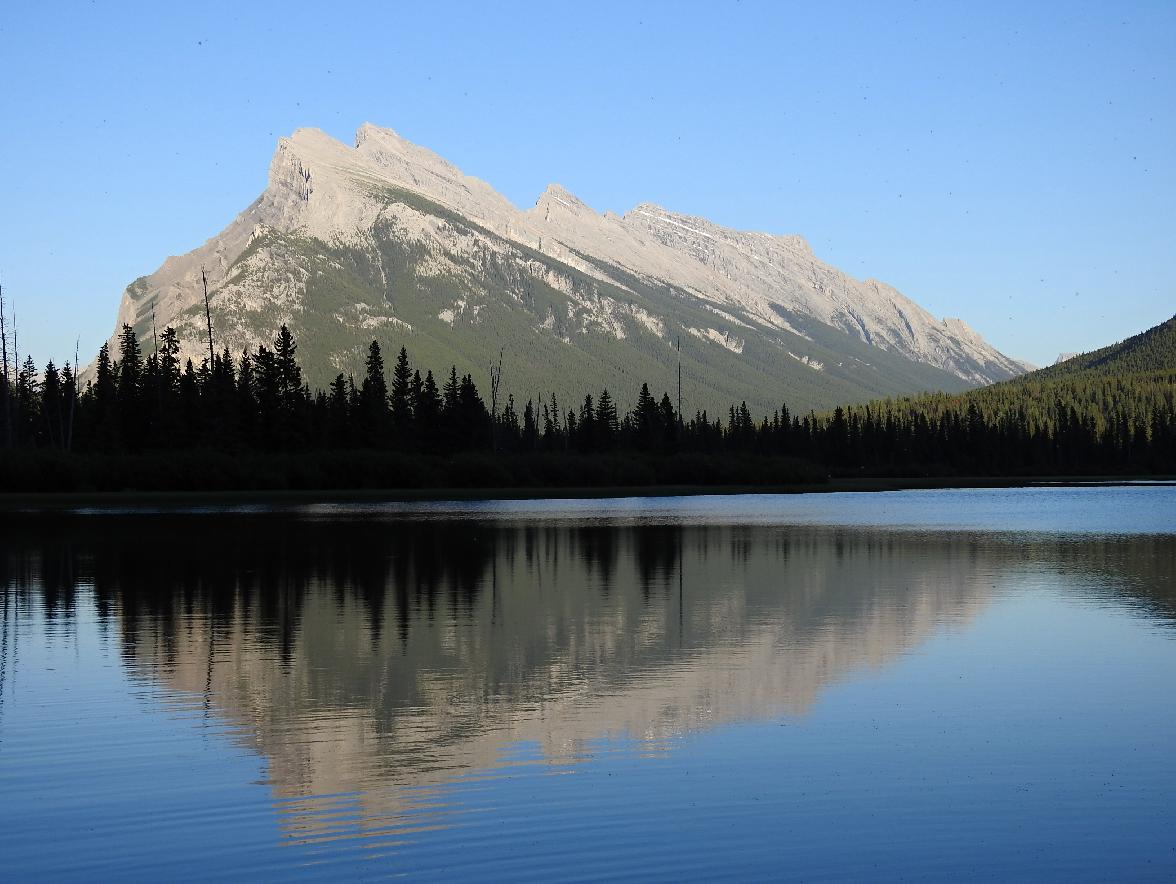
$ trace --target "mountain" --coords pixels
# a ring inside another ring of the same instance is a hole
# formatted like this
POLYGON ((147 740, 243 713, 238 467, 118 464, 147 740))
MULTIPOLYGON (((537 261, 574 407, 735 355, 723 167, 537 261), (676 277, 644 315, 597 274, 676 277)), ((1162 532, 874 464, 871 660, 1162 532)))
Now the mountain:
POLYGON ((127 286, 115 330, 126 322, 147 339, 153 305, 159 326, 176 325, 189 355, 199 359, 207 345, 200 267, 208 271, 217 350, 254 348, 287 322, 300 341, 299 354, 312 385, 324 385, 338 373, 361 372, 367 344, 377 338, 388 353, 406 345, 415 364, 441 373, 452 363, 484 385, 490 364, 504 351, 504 388, 522 399, 556 392, 564 402, 608 386, 623 405, 644 379, 657 391, 676 389, 679 339, 685 409, 720 409, 745 399, 755 413, 768 412, 783 401, 802 409, 929 389, 958 390, 1015 376, 1029 367, 996 351, 960 319, 938 320, 896 290, 876 280, 859 281, 819 260, 801 237, 735 231, 646 203, 622 215, 596 212, 558 185, 549 186, 530 210, 519 210, 489 186, 391 131, 364 124, 351 148, 311 128, 279 140, 264 193, 219 234, 127 286))

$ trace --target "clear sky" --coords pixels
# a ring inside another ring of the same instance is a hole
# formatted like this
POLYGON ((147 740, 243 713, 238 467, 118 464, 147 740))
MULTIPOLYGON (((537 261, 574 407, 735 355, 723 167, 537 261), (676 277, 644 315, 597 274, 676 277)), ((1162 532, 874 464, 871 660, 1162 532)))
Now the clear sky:
POLYGON ((111 331, 124 285, 218 232, 262 190, 276 139, 298 127, 316 126, 349 143, 362 121, 390 127, 493 185, 520 206, 530 206, 549 182, 559 182, 597 209, 623 212, 644 200, 739 228, 803 234, 819 256, 856 276, 885 279, 937 315, 961 316, 1004 352, 1039 363, 1125 337, 1176 314, 1176 3, 683 3, 322 3, 202 2, 181 10, 168 3, 15 3, 0 11, 0 272, 7 294, 16 301, 24 351, 63 362, 80 335, 84 362, 111 331))

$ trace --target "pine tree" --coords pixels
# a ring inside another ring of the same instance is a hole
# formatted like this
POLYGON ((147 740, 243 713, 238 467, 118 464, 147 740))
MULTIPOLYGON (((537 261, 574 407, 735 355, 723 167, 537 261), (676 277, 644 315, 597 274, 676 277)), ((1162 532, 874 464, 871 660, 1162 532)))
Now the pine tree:
POLYGON ((350 427, 348 384, 343 374, 339 373, 330 385, 327 399, 329 427, 326 436, 333 446, 340 447, 348 444, 351 436, 350 427))
POLYGON ((384 370, 384 363, 378 342, 372 340, 366 361, 366 369, 360 392, 364 443, 370 447, 384 447, 388 441, 390 418, 388 404, 388 393, 384 370))
POLYGON ((39 433, 41 410, 41 387, 35 362, 32 357, 27 356, 17 374, 17 441, 30 445, 34 444, 39 433))
POLYGON ((296 358, 297 344, 287 325, 283 324, 280 328, 274 343, 274 348, 280 399, 283 407, 292 411, 297 409, 302 392, 302 374, 296 358))
POLYGON ((457 410, 458 414, 457 428, 459 443, 458 447, 477 449, 488 447, 490 443, 490 417, 471 376, 468 374, 462 377, 459 389, 457 410))
MULTIPOLYGON (((597 450, 596 411, 591 394, 586 394, 578 415, 576 430, 577 445, 580 451, 585 453, 597 450)), ((569 435, 572 429, 569 425, 569 435)), ((573 413, 569 412, 569 417, 573 413)))
POLYGON ((445 412, 456 414, 459 396, 459 383, 455 365, 453 365, 448 379, 443 388, 443 407, 445 412))
POLYGON ((178 356, 180 349, 180 343, 177 332, 170 326, 162 332, 160 351, 160 366, 164 389, 165 399, 178 392, 181 368, 178 356))
MULTIPOLYGON (((539 435, 535 409, 532 401, 528 400, 524 410, 522 431, 520 440, 522 449, 529 452, 538 449, 539 435)), ((513 396, 510 401, 513 408, 513 396)), ((549 416, 546 423, 550 424, 549 416)))
POLYGON ((141 445, 145 434, 145 417, 141 403, 143 365, 141 350, 135 333, 131 326, 124 324, 119 338, 120 356, 117 383, 118 413, 123 444, 128 447, 137 448, 141 445))
POLYGON ((638 449, 642 451, 652 451, 660 442, 660 414, 658 408, 651 395, 647 383, 643 383, 640 390, 634 415, 635 431, 635 442, 638 449))
POLYGON ((671 453, 678 451, 679 439, 679 420, 667 391, 663 396, 658 407, 661 436, 660 447, 665 452, 671 453))
POLYGON ((398 448, 405 449, 410 448, 413 415, 412 408, 412 371, 408 358, 406 348, 401 347, 394 367, 389 398, 392 426, 398 448))
POLYGON ((257 405, 257 432, 262 446, 266 448, 278 448, 284 441, 282 431, 283 381, 279 364, 275 353, 262 344, 258 349, 252 360, 252 384, 257 405))
POLYGON ((118 400, 116 367, 110 358, 108 345, 104 343, 99 350, 92 396, 94 417, 93 424, 93 440, 97 450, 109 451, 119 448, 119 437, 117 407, 118 400))
POLYGON ((615 444, 620 428, 617 410, 609 392, 605 388, 602 392, 596 408, 596 418, 597 444, 606 449, 611 449, 615 444))
POLYGON ((63 395, 61 377, 54 363, 51 359, 47 364, 42 380, 41 415, 39 430, 45 445, 54 448, 63 447, 64 433, 63 395))
POLYGON ((443 405, 440 393, 430 369, 426 374, 420 390, 416 397, 415 412, 417 434, 422 450, 434 453, 442 443, 442 421, 443 405))
POLYGON ((413 377, 410 385, 409 398, 410 408, 415 420, 417 417, 421 402, 423 398, 423 389, 424 383, 419 369, 413 371, 413 377))

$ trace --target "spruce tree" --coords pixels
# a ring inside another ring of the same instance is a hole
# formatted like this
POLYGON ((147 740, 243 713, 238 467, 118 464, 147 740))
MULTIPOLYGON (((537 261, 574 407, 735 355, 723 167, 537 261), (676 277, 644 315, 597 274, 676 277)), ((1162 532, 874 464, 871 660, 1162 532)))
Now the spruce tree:
POLYGON ((108 345, 104 343, 99 350, 92 396, 94 418, 93 423, 93 438, 97 450, 113 450, 119 448, 119 438, 117 408, 118 395, 117 388, 116 367, 110 358, 108 345))
POLYGON ((389 397, 392 425, 397 447, 404 449, 410 447, 412 428, 412 371, 408 358, 406 348, 401 347, 394 367, 389 397))
POLYGON ((135 333, 130 325, 124 324, 119 339, 120 356, 117 383, 118 410, 122 441, 125 446, 136 448, 141 445, 145 434, 145 423, 141 400, 143 364, 141 350, 135 333))
POLYGON ((648 383, 643 383, 640 390, 634 415, 634 422, 635 440, 637 448, 642 451, 652 451, 660 442, 660 412, 650 393, 648 383))
POLYGON ((302 374, 296 358, 297 344, 287 325, 283 324, 280 328, 274 343, 274 352, 277 368, 279 387, 279 395, 283 406, 290 411, 296 410, 302 391, 302 374))
POLYGON ((388 392, 382 355, 378 342, 373 340, 369 348, 365 366, 365 374, 360 391, 364 444, 370 447, 383 447, 388 443, 389 426, 388 392))
POLYGON ((606 388, 602 392, 596 408, 596 420, 597 444, 606 449, 612 448, 616 442, 620 427, 616 405, 606 388))
POLYGON ((349 443, 350 439, 349 414, 349 399, 347 382, 343 374, 339 373, 329 387, 327 402, 329 427, 326 436, 335 446, 343 446, 349 443))
POLYGON ((443 405, 440 393, 430 369, 426 374, 420 390, 416 397, 415 408, 416 427, 419 443, 425 452, 435 452, 442 443, 442 423, 443 405))
POLYGON ((51 359, 47 364, 42 381, 41 408, 41 416, 38 431, 47 447, 62 448, 64 436, 63 392, 61 377, 54 363, 51 359))

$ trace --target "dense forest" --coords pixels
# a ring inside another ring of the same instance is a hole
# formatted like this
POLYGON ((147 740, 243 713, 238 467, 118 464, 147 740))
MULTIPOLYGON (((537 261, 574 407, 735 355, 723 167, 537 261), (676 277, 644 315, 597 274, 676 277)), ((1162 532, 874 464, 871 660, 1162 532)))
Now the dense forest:
POLYGON ((753 416, 743 403, 721 415, 681 415, 669 393, 641 386, 634 407, 623 412, 607 389, 567 404, 552 396, 522 403, 502 393, 503 363, 492 367, 489 392, 452 366, 439 379, 401 349, 388 369, 378 341, 371 342, 362 378, 338 375, 326 390, 313 391, 305 384, 293 335, 283 325, 273 343, 237 357, 213 351, 198 365, 179 359, 180 343, 173 328, 164 329, 147 354, 132 328, 124 325, 116 357, 102 347, 93 380, 79 390, 73 365, 37 367, 31 357, 10 371, 6 344, 0 384, 0 486, 9 490, 156 488, 410 487, 804 483, 836 476, 988 476, 1176 473, 1176 318, 1129 341, 1008 382, 961 394, 930 394, 838 408, 828 413, 792 414, 784 402, 770 415, 753 416))

